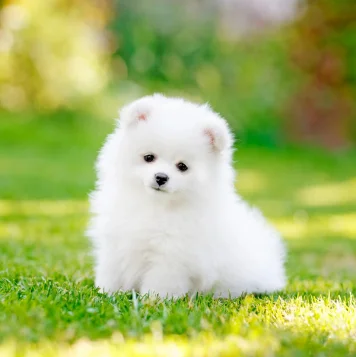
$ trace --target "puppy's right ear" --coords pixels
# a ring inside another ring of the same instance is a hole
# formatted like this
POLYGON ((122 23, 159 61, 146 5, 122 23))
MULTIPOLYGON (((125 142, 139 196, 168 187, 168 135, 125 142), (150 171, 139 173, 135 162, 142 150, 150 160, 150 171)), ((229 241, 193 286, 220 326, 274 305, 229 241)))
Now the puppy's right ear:
POLYGON ((143 122, 149 120, 149 116, 151 115, 153 107, 152 97, 144 97, 137 100, 127 105, 121 109, 120 114, 119 122, 121 127, 128 127, 137 123, 141 121, 143 122))

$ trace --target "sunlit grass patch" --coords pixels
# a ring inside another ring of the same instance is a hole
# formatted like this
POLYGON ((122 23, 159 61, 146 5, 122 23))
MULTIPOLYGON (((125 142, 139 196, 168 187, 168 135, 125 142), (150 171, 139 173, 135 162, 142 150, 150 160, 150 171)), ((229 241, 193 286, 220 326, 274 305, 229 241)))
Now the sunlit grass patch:
POLYGON ((10 247, 16 241, 22 242, 26 244, 33 243, 37 248, 40 242, 47 244, 45 245, 64 244, 71 238, 71 244, 79 242, 85 243, 81 230, 83 230, 87 219, 88 203, 84 200, 24 200, 20 201, 16 200, 0 200, 0 241, 11 240, 10 247), (72 233, 63 234, 66 230, 72 233), (79 235, 73 232, 80 232, 79 235), (77 236, 73 239, 74 234, 77 236))
MULTIPOLYGON (((289 296, 293 297, 298 296, 303 296, 304 298, 315 297, 319 296, 320 297, 337 299, 341 296, 347 297, 355 297, 356 293, 356 285, 354 280, 346 279, 335 280, 330 277, 324 277, 320 276, 313 271, 311 271, 310 276, 301 278, 299 277, 293 276, 284 292, 289 296)), ((319 271, 315 272, 319 274, 319 271)))
POLYGON ((65 357, 69 356, 74 357, 80 357, 84 356, 99 357, 104 356, 109 357, 113 356, 142 357, 166 357, 164 356, 176 357, 195 356, 193 357, 221 356, 232 357, 245 355, 262 356, 272 356, 278 350, 279 344, 276 338, 263 335, 254 335, 252 339, 240 337, 232 334, 219 339, 214 336, 205 335, 200 337, 195 340, 189 340, 183 337, 169 337, 164 340, 158 340, 149 336, 138 342, 134 340, 128 340, 116 341, 122 338, 119 336, 106 341, 92 341, 85 339, 80 340, 72 345, 56 345, 49 343, 44 343, 37 346, 31 346, 26 348, 26 352, 20 351, 17 345, 13 343, 8 343, 0 348, 0 354, 5 357, 13 357, 19 355, 26 357, 65 357))
MULTIPOLYGON (((321 297, 312 297, 308 299, 303 296, 293 299, 281 300, 273 307, 279 309, 280 315, 276 320, 274 325, 279 328, 285 329, 289 329, 294 332, 309 334, 317 339, 322 335, 327 339, 342 341, 344 343, 351 343, 355 348, 356 344, 356 300, 351 294, 348 298, 339 298, 334 300, 329 298, 321 297)), ((271 305, 270 311, 273 310, 271 305)))
POLYGON ((278 228, 286 238, 293 239, 302 239, 310 237, 325 237, 338 235, 343 238, 356 239, 356 213, 342 214, 336 214, 314 215, 310 217, 306 214, 302 217, 295 216, 293 217, 273 220, 278 228))
MULTIPOLYGON (((32 356, 141 356, 272 356, 276 354, 284 355, 288 351, 315 353, 330 349, 344 353, 356 351, 356 305, 353 296, 334 299, 322 297, 303 297, 270 299, 248 296, 241 299, 238 304, 228 302, 223 304, 228 317, 224 325, 215 326, 204 317, 197 320, 198 327, 197 332, 191 331, 184 335, 172 334, 167 334, 167 317, 171 313, 172 303, 163 303, 168 311, 165 315, 158 315, 148 323, 145 333, 137 339, 117 331, 104 340, 93 341, 86 338, 81 338, 72 344, 62 341, 51 341, 46 339, 35 344, 31 343, 19 344, 12 342, 8 342, 0 348, 1 356, 13 356, 17 355, 32 356)), ((133 318, 142 326, 147 315, 147 307, 145 301, 140 299, 137 314, 133 318)), ((189 315, 189 306, 195 302, 189 301, 178 301, 177 304, 185 306, 189 315)), ((151 302, 152 314, 163 302, 151 302)), ((200 307, 207 307, 212 302, 208 297, 204 305, 204 300, 200 299, 200 307)), ((218 304, 213 305, 217 310, 222 311, 218 304)), ((113 320, 112 326, 117 326, 113 320)))
POLYGON ((347 180, 343 182, 336 182, 318 185, 313 185, 304 188, 297 193, 297 200, 307 206, 332 206, 340 204, 356 203, 356 180, 354 177, 353 179, 347 180))
POLYGON ((56 216, 71 214, 87 213, 88 203, 86 200, 0 200, 0 216, 17 215, 25 215, 29 216, 33 215, 56 216))

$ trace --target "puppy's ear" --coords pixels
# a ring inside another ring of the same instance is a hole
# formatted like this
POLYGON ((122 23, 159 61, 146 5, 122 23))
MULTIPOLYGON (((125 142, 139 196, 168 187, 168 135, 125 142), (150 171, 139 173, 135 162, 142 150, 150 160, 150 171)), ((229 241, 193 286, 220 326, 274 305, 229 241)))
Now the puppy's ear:
POLYGON ((219 122, 209 126, 204 129, 204 134, 208 140, 208 142, 211 147, 212 151, 217 152, 221 152, 230 149, 233 143, 233 139, 230 131, 224 119, 220 119, 219 122))
POLYGON ((128 127, 137 123, 141 121, 143 122, 147 121, 152 113, 153 107, 153 97, 148 96, 137 100, 127 105, 121 109, 120 114, 120 120, 119 118, 120 127, 128 127))

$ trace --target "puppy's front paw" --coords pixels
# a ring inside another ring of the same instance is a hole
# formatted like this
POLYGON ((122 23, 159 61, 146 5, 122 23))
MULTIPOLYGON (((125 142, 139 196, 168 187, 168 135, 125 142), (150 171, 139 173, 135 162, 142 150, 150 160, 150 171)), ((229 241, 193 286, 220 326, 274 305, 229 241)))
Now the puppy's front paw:
POLYGON ((184 296, 185 296, 185 292, 174 292, 166 290, 160 289, 162 290, 152 289, 147 287, 143 287, 139 290, 141 295, 145 295, 151 298, 158 298, 171 299, 176 300, 184 296))
POLYGON ((182 278, 178 279, 174 277, 169 277, 155 276, 153 273, 145 278, 140 288, 140 292, 142 295, 146 294, 150 296, 158 296, 161 298, 170 298, 177 299, 186 295, 189 291, 189 283, 182 278))

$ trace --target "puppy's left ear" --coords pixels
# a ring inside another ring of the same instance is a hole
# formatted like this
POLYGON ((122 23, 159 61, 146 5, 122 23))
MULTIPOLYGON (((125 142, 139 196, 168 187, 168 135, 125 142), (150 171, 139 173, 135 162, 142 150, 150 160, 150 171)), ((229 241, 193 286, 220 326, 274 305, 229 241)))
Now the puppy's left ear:
POLYGON ((204 135, 207 138, 213 152, 220 152, 231 149, 233 141, 233 138, 231 133, 225 120, 220 118, 219 117, 219 121, 209 126, 204 129, 204 135))

